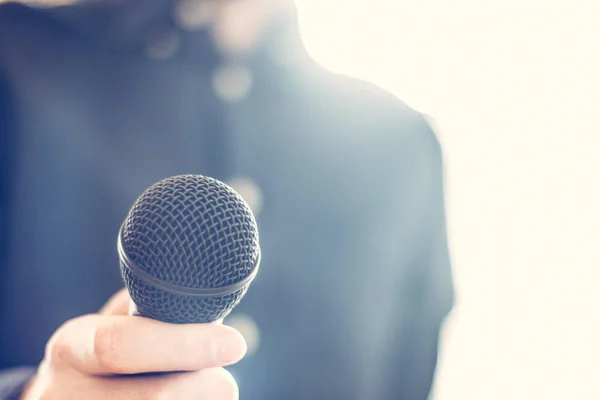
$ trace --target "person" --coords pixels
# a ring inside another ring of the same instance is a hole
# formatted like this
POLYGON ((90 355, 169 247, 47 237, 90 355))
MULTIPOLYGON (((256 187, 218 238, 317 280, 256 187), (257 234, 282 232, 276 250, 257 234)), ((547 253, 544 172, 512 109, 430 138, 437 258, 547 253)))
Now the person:
POLYGON ((427 399, 435 373, 440 327, 453 305, 453 288, 445 226, 442 149, 426 117, 371 83, 330 72, 311 59, 301 41, 296 8, 285 0, 101 0, 42 7, 13 3, 0 4, 0 124, 2 176, 0 183, 0 399, 163 399, 282 399, 427 399), (166 177, 187 173, 211 176, 231 184, 248 201, 258 220, 262 253, 261 270, 247 295, 223 324, 173 325, 129 315, 115 247, 118 229, 134 200, 150 185, 166 177))

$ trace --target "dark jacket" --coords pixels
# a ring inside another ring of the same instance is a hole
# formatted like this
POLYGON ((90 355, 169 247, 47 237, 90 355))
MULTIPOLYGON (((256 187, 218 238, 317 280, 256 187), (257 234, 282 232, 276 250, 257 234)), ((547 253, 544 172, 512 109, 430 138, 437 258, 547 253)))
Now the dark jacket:
POLYGON ((384 91, 368 83, 331 73, 311 60, 300 43, 296 24, 277 20, 270 35, 251 57, 235 61, 245 69, 232 69, 233 81, 251 88, 233 101, 226 86, 212 78, 223 63, 204 32, 187 32, 174 26, 168 0, 128 0, 120 2, 90 2, 42 10, 15 4, 0 5, 0 127, 2 172, 0 188, 0 370, 0 391, 6 398, 28 374, 11 368, 39 363, 48 337, 65 320, 97 310, 112 293, 122 287, 116 252, 116 234, 130 206, 146 187, 163 178, 181 173, 200 173, 226 181, 245 176, 258 186, 263 205, 257 212, 263 257, 260 275, 233 314, 254 320, 261 337, 256 351, 231 369, 239 384, 242 399, 394 399, 425 400, 435 371, 440 324, 451 308, 453 295, 445 227, 441 149, 425 117, 384 91))

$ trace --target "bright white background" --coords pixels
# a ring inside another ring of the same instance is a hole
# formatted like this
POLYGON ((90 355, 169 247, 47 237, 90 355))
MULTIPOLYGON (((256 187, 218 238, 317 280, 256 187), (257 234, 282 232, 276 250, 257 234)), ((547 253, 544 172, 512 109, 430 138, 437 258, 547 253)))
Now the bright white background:
POLYGON ((600 1, 588 0, 298 0, 304 37, 311 54, 326 67, 370 80, 397 94, 412 106, 433 116, 446 156, 449 230, 458 297, 455 312, 447 322, 434 400, 600 399, 600 156, 600 1))

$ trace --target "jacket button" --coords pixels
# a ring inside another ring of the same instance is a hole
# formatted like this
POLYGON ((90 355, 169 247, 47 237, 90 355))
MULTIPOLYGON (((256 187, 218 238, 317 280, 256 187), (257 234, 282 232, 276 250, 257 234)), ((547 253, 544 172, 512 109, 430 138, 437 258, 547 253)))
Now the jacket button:
POLYGON ((175 8, 174 18, 178 26, 184 30, 193 31, 208 28, 214 20, 217 14, 218 1, 207 0, 179 0, 175 8))
POLYGON ((166 30, 150 36, 146 42, 145 51, 148 57, 157 60, 164 60, 169 58, 174 55, 178 48, 180 43, 180 39, 178 33, 174 30, 166 30))
POLYGON ((216 70, 212 78, 213 89, 217 97, 221 100, 228 103, 235 103, 244 100, 249 94, 253 85, 253 77, 249 68, 239 65, 223 65, 216 70))

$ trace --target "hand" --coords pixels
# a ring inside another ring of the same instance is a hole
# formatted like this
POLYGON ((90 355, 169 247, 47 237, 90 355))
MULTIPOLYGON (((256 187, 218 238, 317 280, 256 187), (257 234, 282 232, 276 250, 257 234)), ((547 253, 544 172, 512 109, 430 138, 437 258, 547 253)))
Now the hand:
POLYGON ((45 357, 39 367, 37 374, 31 381, 21 400, 58 400, 75 399, 98 400, 147 400, 158 399, 231 400, 238 399, 238 388, 230 374, 221 367, 235 363, 245 355, 246 345, 241 335, 232 328, 218 324, 175 325, 140 317, 127 316, 130 299, 126 291, 120 291, 97 314, 82 316, 67 322, 57 330, 47 344, 45 357), (139 375, 153 372, 174 372, 169 374, 139 375))

